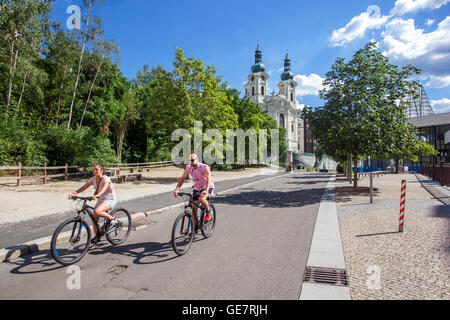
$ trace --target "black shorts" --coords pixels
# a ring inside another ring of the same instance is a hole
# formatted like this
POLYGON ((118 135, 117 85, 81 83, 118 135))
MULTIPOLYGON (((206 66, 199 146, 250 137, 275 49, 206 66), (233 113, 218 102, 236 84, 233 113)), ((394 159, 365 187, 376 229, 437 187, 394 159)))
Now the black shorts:
MULTIPOLYGON (((201 191, 196 190, 193 190, 193 201, 197 201, 199 199, 200 195, 204 190, 199 190, 201 191)), ((208 194, 211 195, 214 193, 214 188, 210 188, 208 191, 208 194)), ((208 195, 208 199, 209 201, 209 197, 208 195)))

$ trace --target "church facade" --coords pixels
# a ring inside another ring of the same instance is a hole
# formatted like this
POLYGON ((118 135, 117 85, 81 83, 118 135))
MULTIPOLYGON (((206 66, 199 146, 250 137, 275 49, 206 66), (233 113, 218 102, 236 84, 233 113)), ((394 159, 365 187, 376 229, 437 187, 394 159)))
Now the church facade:
POLYGON ((265 66, 262 61, 262 52, 258 43, 255 53, 255 63, 251 68, 252 73, 248 77, 248 82, 244 85, 245 93, 245 98, 250 98, 251 102, 261 105, 262 109, 268 112, 271 117, 276 120, 279 126, 286 128, 286 136, 288 147, 294 152, 304 152, 302 131, 304 127, 303 119, 299 115, 300 108, 296 99, 296 92, 297 84, 291 71, 291 63, 287 52, 284 62, 284 71, 281 76, 281 80, 278 84, 278 93, 273 92, 269 94, 268 82, 269 76, 266 72, 265 66))

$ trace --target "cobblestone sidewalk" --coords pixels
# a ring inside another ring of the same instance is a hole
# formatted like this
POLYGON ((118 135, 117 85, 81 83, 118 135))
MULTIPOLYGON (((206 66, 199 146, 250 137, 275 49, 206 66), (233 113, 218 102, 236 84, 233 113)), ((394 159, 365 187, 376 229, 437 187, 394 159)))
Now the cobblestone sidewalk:
MULTIPOLYGON (((389 300, 393 299, 404 300, 429 299, 450 300, 450 206, 435 198, 427 191, 413 174, 404 175, 388 175, 375 180, 375 186, 379 190, 375 193, 374 204, 369 204, 369 196, 363 193, 353 194, 336 189, 336 198, 344 251, 352 299, 359 300, 389 300), (405 230, 402 234, 398 232, 401 179, 407 179, 407 205, 405 215, 405 230)), ((369 185, 368 179, 359 180, 359 186, 364 187, 369 185)))

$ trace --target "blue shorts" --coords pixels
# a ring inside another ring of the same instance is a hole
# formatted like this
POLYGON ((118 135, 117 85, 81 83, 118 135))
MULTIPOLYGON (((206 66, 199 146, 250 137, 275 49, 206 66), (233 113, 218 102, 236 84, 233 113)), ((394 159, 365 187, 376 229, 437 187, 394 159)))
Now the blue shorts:
POLYGON ((96 209, 100 204, 105 202, 109 204, 111 208, 111 210, 114 209, 114 208, 117 204, 117 199, 116 198, 112 199, 106 199, 100 202, 97 202, 97 204, 95 206, 96 209))

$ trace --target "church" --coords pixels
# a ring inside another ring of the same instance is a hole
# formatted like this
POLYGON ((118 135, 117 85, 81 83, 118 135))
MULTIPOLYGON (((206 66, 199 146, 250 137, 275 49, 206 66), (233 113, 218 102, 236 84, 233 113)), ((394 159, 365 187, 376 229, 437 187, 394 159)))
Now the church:
POLYGON ((291 63, 287 52, 284 62, 284 71, 281 76, 281 80, 278 84, 278 94, 274 92, 269 94, 268 89, 268 84, 269 76, 266 72, 265 66, 262 61, 262 52, 258 41, 257 48, 255 52, 255 63, 251 68, 252 73, 248 77, 248 81, 244 86, 245 90, 245 94, 244 98, 250 98, 251 102, 261 105, 262 109, 268 112, 271 117, 276 120, 279 126, 286 128, 286 134, 288 148, 295 153, 304 152, 304 126, 303 119, 299 116, 300 108, 296 98, 296 92, 297 84, 291 71, 291 63))

